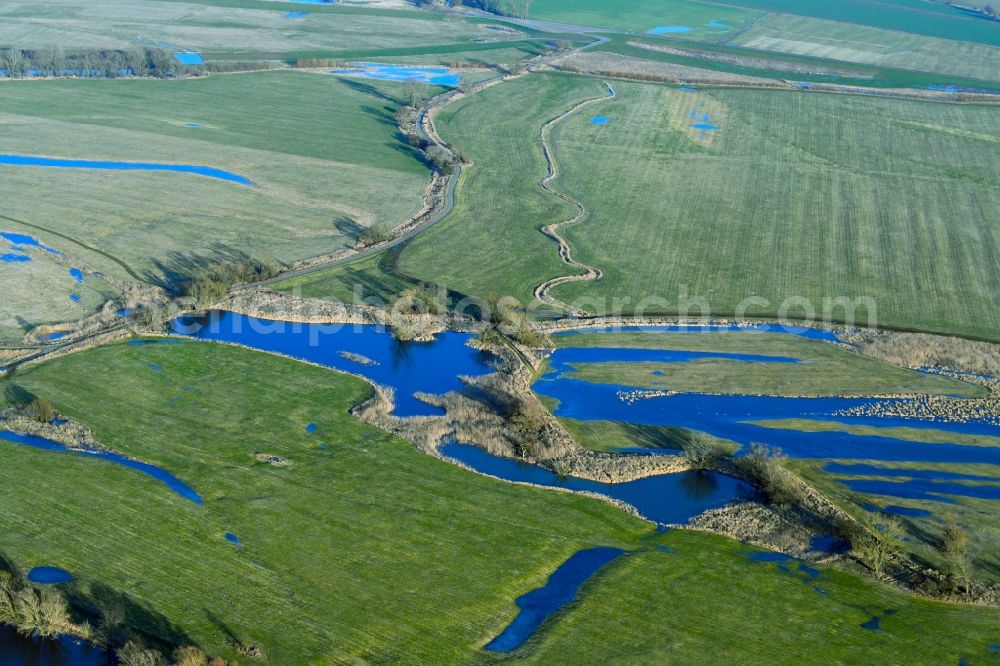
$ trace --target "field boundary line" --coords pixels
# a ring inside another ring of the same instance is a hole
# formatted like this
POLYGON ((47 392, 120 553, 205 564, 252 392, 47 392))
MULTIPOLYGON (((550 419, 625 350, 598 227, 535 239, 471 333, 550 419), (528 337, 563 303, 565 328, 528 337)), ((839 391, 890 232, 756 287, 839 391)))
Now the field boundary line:
POLYGON ((550 184, 559 174, 558 164, 553 150, 548 141, 549 130, 555 125, 584 107, 616 98, 617 94, 613 87, 605 81, 606 95, 578 103, 568 110, 545 123, 539 133, 544 155, 548 166, 546 175, 539 181, 539 187, 576 208, 576 214, 570 219, 544 226, 540 232, 558 244, 560 256, 564 263, 583 272, 573 275, 564 275, 549 279, 536 287, 534 295, 539 301, 562 309, 576 316, 584 313, 549 295, 549 290, 559 285, 574 282, 600 280, 604 273, 598 268, 578 261, 573 258, 570 245, 558 232, 559 228, 581 223, 588 213, 582 203, 554 189, 550 184))
POLYGON ((148 280, 144 279, 140 276, 126 263, 118 258, 104 251, 86 244, 70 236, 50 229, 43 226, 27 222, 1 214, 0 219, 6 220, 21 225, 48 233, 71 242, 87 250, 100 255, 114 262, 124 269, 132 278, 143 284, 148 283, 148 280))

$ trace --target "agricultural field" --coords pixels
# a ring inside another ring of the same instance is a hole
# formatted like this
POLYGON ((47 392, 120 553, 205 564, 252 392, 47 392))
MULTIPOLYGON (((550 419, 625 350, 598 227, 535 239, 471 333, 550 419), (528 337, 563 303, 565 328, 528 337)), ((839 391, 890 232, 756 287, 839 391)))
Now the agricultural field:
MULTIPOLYGON (((963 12, 942 2, 923 0, 839 0, 833 3, 822 0, 727 0, 729 4, 767 12, 775 12, 816 18, 934 37, 996 45, 999 24, 963 12)), ((954 4, 976 5, 976 2, 954 4)))
POLYGON ((758 51, 770 51, 816 57, 855 63, 926 71, 996 83, 1000 80, 1000 22, 994 29, 996 36, 994 42, 982 43, 956 41, 850 24, 789 15, 769 15, 729 43, 758 51))
POLYGON ((651 526, 594 499, 505 484, 432 459, 348 415, 346 409, 371 393, 359 380, 272 356, 204 342, 167 345, 117 345, 65 358, 22 373, 4 386, 4 396, 29 392, 49 396, 63 413, 88 423, 102 444, 170 470, 199 493, 205 502, 197 505, 145 476, 104 462, 4 443, 0 448, 0 475, 7 473, 0 505, 6 523, 4 553, 22 567, 55 562, 78 574, 72 588, 84 598, 98 590, 129 594, 132 621, 168 640, 198 643, 214 654, 231 654, 230 640, 261 647, 265 663, 305 663, 353 659, 447 663, 487 660, 480 648, 516 614, 513 598, 541 584, 557 564, 578 548, 609 544, 630 552, 586 584, 578 601, 550 621, 514 658, 552 663, 553 656, 657 655, 668 648, 680 662, 695 661, 708 645, 728 652, 745 646, 745 636, 767 632, 770 640, 752 655, 763 662, 794 647, 804 658, 851 660, 863 654, 910 658, 984 654, 998 620, 995 609, 965 608, 924 601, 837 570, 819 566, 807 586, 804 572, 780 574, 773 563, 748 561, 752 548, 712 535, 680 531, 657 534, 651 526), (898 611, 883 620, 884 633, 867 632, 859 626, 886 607, 898 611), (254 460, 254 450, 281 457, 290 464, 278 467, 254 460), (930 649, 917 640, 930 626, 941 634, 930 649), (777 626, 769 620, 777 603, 785 620, 777 626), (224 539, 225 532, 237 535, 239 547, 224 539))
POLYGON ((101 0, 94 2, 74 0, 51 5, 18 0, 0 7, 0 44, 26 48, 58 47, 64 50, 126 48, 133 45, 148 46, 163 44, 194 52, 247 53, 253 60, 255 52, 368 49, 458 43, 491 37, 490 33, 463 19, 410 10, 386 11, 345 7, 309 6, 271 2, 183 2, 172 0, 101 0), (288 11, 308 11, 307 17, 287 18, 288 11))
MULTIPOLYGON (((703 299, 712 315, 730 315, 743 304, 747 316, 775 316, 786 302, 788 314, 845 317, 845 309, 823 299, 854 298, 856 322, 870 318, 862 299, 872 299, 878 324, 994 338, 1000 319, 995 304, 996 229, 989 214, 1000 206, 994 174, 1000 173, 996 108, 782 91, 724 90, 689 92, 665 86, 617 82, 615 99, 598 102, 558 123, 551 134, 560 173, 553 186, 587 208, 585 221, 563 231, 578 260, 602 269, 603 279, 559 286, 552 295, 567 303, 586 298, 586 310, 608 312, 617 298, 627 312, 704 314, 703 299), (715 130, 697 130, 705 115, 715 130), (598 114, 609 120, 600 126, 590 122, 598 114)), ((548 74, 517 79, 457 103, 438 116, 439 132, 476 163, 464 172, 454 213, 416 239, 402 252, 396 267, 406 275, 480 297, 491 291, 513 295, 527 305, 536 286, 552 276, 574 272, 558 261, 556 247, 538 231, 544 225, 573 217, 571 207, 537 187, 546 170, 537 129, 581 100, 601 98, 600 80, 548 74), (513 109, 527 104, 516 123, 510 120, 513 109)), ((363 273, 376 284, 385 279, 374 271, 363 273)), ((317 273, 314 284, 331 278, 317 273)))
MULTIPOLYGON (((599 0, 535 0, 529 3, 528 18, 543 21, 643 33, 651 32, 668 36, 677 36, 695 40, 718 41, 732 36, 738 31, 762 16, 764 12, 751 10, 726 4, 707 3, 696 0, 677 0, 667 3, 650 2, 643 0, 626 0, 613 5, 599 0)), ((498 7, 504 14, 523 15, 523 0, 499 0, 498 7)))
MULTIPOLYGON (((59 232, 116 257, 142 277, 161 278, 192 256, 235 252, 287 263, 353 246, 360 229, 378 223, 398 224, 420 207, 430 171, 397 134, 394 117, 407 85, 296 72, 264 72, 162 82, 138 80, 100 81, 25 81, 5 84, 0 136, 6 153, 76 159, 191 164, 221 169, 250 180, 252 185, 191 174, 1 166, 3 214, 59 232), (247 113, 247 99, 254 99, 254 113, 247 113), (289 108, 287 99, 300 102, 289 108)), ((110 274, 129 280, 120 265, 96 254, 87 260, 110 274)))
MULTIPOLYGON (((968 105, 957 106, 850 96, 743 90, 689 93, 660 86, 619 84, 618 99, 602 104, 600 112, 609 118, 607 125, 592 126, 588 113, 572 116, 554 129, 552 140, 563 171, 553 186, 582 203, 589 213, 583 223, 564 231, 578 260, 604 270, 603 280, 558 287, 552 294, 565 302, 590 296, 601 311, 616 297, 630 298, 633 308, 646 296, 648 310, 684 308, 699 314, 699 298, 706 300, 713 314, 731 313, 743 302, 750 314, 775 314, 786 299, 805 299, 817 313, 823 313, 823 298, 873 299, 879 324, 994 337, 1000 322, 995 306, 997 231, 990 214, 1000 206, 995 174, 1000 173, 996 107, 968 105), (692 129, 691 113, 718 128, 698 135, 692 129)), ((856 319, 863 323, 866 313, 859 308, 856 319)))

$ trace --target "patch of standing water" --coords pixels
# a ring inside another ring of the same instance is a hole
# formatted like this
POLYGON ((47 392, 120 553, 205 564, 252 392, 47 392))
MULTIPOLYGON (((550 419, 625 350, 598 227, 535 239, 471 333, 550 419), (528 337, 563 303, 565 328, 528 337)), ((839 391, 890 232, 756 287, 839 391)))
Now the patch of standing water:
POLYGON ((74 293, 70 294, 70 296, 71 301, 78 303, 82 300, 80 295, 76 293, 74 293))
POLYGON ((596 125, 606 125, 610 120, 605 116, 595 116, 590 119, 590 123, 596 125))
POLYGON ((817 535, 810 540, 809 551, 827 554, 842 554, 850 551, 851 545, 849 541, 830 535, 817 535))
POLYGON ((441 86, 454 87, 461 84, 461 75, 446 67, 416 66, 366 62, 350 62, 351 69, 344 69, 330 70, 331 74, 342 76, 401 82, 415 82, 441 86))
POLYGON ((509 652, 523 645, 546 619, 563 607, 573 601, 581 585, 606 565, 626 552, 622 550, 610 547, 597 547, 579 551, 560 565, 548 579, 545 586, 534 590, 518 598, 515 602, 520 609, 519 614, 502 633, 485 646, 486 650, 494 652, 509 652))
POLYGON ((5 263, 18 263, 31 262, 31 256, 14 253, 5 253, 0 255, 0 262, 5 263))
POLYGON ((459 377, 484 375, 493 371, 489 364, 491 356, 466 345, 473 338, 471 334, 444 332, 430 342, 398 342, 384 329, 374 326, 331 324, 305 324, 266 320, 225 312, 212 312, 200 317, 188 316, 177 318, 172 324, 175 333, 203 340, 235 343, 263 351, 274 352, 365 377, 372 382, 395 389, 395 414, 399 416, 440 415, 443 411, 416 398, 416 392, 438 395, 461 389, 464 385, 459 377), (375 364, 361 365, 341 356, 344 351, 373 360, 375 364))
MULTIPOLYGON (((533 386, 534 392, 557 401, 556 416, 585 420, 604 420, 646 425, 665 425, 701 431, 740 443, 746 451, 751 443, 764 442, 781 448, 788 456, 802 458, 847 458, 896 461, 1000 464, 1000 448, 962 445, 954 443, 923 443, 873 435, 856 435, 837 430, 806 433, 790 429, 766 428, 748 422, 756 420, 807 419, 886 427, 931 428, 955 433, 1000 435, 1000 428, 984 422, 944 423, 894 417, 869 417, 835 416, 847 410, 886 401, 862 398, 817 398, 679 393, 632 400, 621 398, 642 393, 634 386, 584 382, 564 372, 564 360, 585 352, 592 361, 604 353, 611 359, 623 352, 621 348, 595 348, 604 352, 578 351, 585 348, 561 347, 550 356, 549 363, 555 370, 542 376, 533 386)), ((755 332, 785 332, 813 339, 835 341, 832 333, 815 329, 787 330, 777 326, 746 328, 731 325, 689 328, 673 326, 644 329, 636 327, 622 330, 689 332, 743 331, 750 336, 755 332)), ((603 329, 558 333, 560 338, 603 329)))
POLYGON ((0 238, 9 243, 13 246, 15 250, 22 251, 21 248, 26 247, 31 247, 36 248, 50 254, 57 255, 61 254, 59 250, 46 246, 32 236, 13 232, 0 231, 0 238))
POLYGON ((48 334, 47 339, 50 341, 58 341, 68 336, 68 334, 64 332, 59 331, 48 334))
POLYGON ((32 568, 29 572, 27 577, 30 582, 38 584, 64 584, 72 581, 74 577, 71 573, 61 568, 50 566, 40 566, 32 568))
POLYGON ((693 28, 686 26, 658 26, 648 31, 647 34, 653 35, 672 34, 683 34, 692 32, 693 28))
POLYGON ((201 504, 203 499, 191 488, 162 468, 149 464, 129 459, 121 455, 103 451, 89 451, 69 449, 63 444, 41 437, 30 435, 21 435, 5 430, 0 430, 0 438, 9 441, 48 451, 65 452, 105 460, 138 471, 163 483, 171 490, 177 494, 197 504, 201 504))
POLYGON ((0 623, 0 657, 4 666, 106 666, 112 662, 111 655, 98 646, 87 643, 73 636, 60 635, 53 639, 43 639, 39 637, 25 637, 19 634, 13 626, 0 623))
POLYGON ((493 455, 477 447, 466 444, 453 443, 440 446, 439 451, 443 456, 457 460, 478 472, 510 481, 529 483, 542 486, 595 493, 626 503, 633 507, 644 517, 659 524, 682 524, 706 510, 721 507, 733 501, 752 498, 756 492, 752 487, 734 478, 715 472, 684 472, 659 475, 616 484, 605 483, 574 477, 561 477, 543 467, 493 455))
POLYGON ((293 12, 288 12, 284 15, 286 19, 298 19, 307 17, 309 14, 309 12, 299 11, 293 12))
POLYGON ((238 547, 242 546, 241 540, 234 534, 230 532, 226 532, 224 535, 225 539, 238 547))
POLYGON ((312 433, 316 432, 318 426, 314 423, 310 423, 306 425, 305 429, 307 433, 312 433))
POLYGON ((206 166, 159 163, 125 162, 64 159, 2 154, 0 158, 0 166, 18 166, 108 170, 123 170, 160 171, 192 174, 236 183, 247 186, 253 186, 253 182, 238 174, 206 166))
POLYGON ((864 510, 874 513, 882 513, 888 515, 913 518, 927 518, 933 515, 932 511, 911 507, 907 507, 896 505, 887 505, 883 507, 868 503, 861 505, 864 510))
POLYGON ((79 285, 83 284, 84 280, 84 273, 78 268, 72 267, 69 272, 70 275, 76 282, 79 285))
POLYGON ((174 54, 174 58, 184 65, 198 65, 205 64, 200 54, 193 52, 182 52, 174 54))

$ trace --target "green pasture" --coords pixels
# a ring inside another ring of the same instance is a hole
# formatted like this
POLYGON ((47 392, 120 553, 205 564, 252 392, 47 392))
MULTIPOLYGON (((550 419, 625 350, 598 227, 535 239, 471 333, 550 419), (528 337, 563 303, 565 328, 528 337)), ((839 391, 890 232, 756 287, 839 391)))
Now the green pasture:
POLYGON ((60 3, 9 2, 0 7, 0 45, 24 48, 59 47, 65 50, 111 48, 126 48, 132 45, 159 42, 194 51, 286 51, 321 49, 381 48, 464 42, 486 37, 490 34, 459 17, 445 17, 427 12, 367 10, 363 8, 311 6, 274 2, 176 2, 168 0, 68 0, 60 3), (284 14, 294 10, 308 11, 310 15, 302 19, 288 20, 284 14))
MULTIPOLYGON (((203 256, 243 253, 287 263, 353 246, 361 228, 376 223, 398 224, 419 207, 430 172, 397 133, 394 115, 406 91, 405 85, 298 72, 265 72, 173 81, 129 80, 107 81, 27 81, 5 84, 3 109, 0 115, 0 139, 9 153, 83 159, 197 164, 235 172, 254 181, 254 187, 189 174, 0 166, 0 214, 58 232, 121 259, 139 273, 157 276, 177 270, 196 254, 203 256)), ((80 249, 82 257, 112 274, 127 277, 110 259, 80 249)), ((25 230, 53 245, 58 239, 36 230, 25 230)))
MULTIPOLYGON (((672 0, 668 3, 648 0, 624 0, 613 4, 596 0, 534 0, 530 5, 528 17, 536 20, 643 33, 658 27, 690 27, 690 32, 666 34, 669 37, 678 36, 708 41, 719 41, 727 38, 765 13, 727 4, 706 3, 695 0, 672 0)), ((516 15, 524 4, 523 0, 499 0, 500 10, 516 15)))

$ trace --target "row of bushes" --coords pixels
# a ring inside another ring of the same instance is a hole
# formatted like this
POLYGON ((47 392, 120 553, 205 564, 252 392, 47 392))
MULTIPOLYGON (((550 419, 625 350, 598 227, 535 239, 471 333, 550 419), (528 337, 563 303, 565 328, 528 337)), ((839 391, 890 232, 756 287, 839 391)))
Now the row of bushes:
POLYGON ((46 76, 75 76, 109 78, 116 78, 128 76, 166 78, 200 73, 201 69, 196 66, 187 66, 179 62, 171 50, 149 47, 138 47, 127 49, 107 49, 67 53, 59 47, 40 49, 6 49, 0 53, 0 69, 6 77, 14 78, 46 76))

